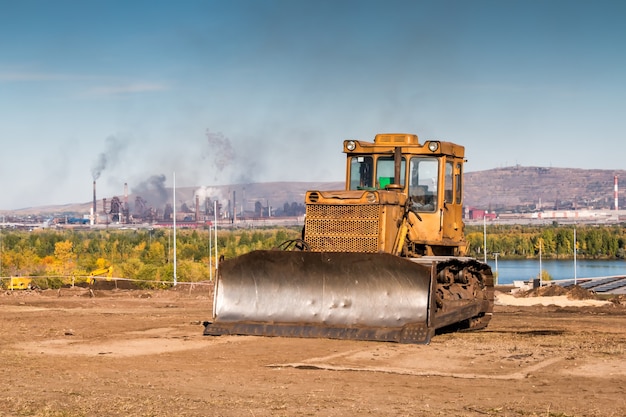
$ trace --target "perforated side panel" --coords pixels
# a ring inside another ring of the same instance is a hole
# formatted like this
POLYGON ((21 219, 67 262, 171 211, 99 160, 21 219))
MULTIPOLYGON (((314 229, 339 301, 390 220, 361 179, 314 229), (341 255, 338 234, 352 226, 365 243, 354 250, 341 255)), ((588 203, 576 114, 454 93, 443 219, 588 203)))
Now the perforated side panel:
POLYGON ((379 227, 380 205, 323 205, 309 204, 307 207, 305 227, 305 239, 312 251, 366 252, 379 252, 379 227))

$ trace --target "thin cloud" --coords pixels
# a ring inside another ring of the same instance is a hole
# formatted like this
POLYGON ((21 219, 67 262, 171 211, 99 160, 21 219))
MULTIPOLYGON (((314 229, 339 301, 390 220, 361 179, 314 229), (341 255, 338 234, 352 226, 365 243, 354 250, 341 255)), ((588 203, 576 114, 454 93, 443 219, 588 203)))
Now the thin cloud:
POLYGON ((52 71, 27 69, 26 67, 14 66, 5 66, 4 68, 0 68, 0 82, 45 82, 49 81, 80 82, 104 82, 114 80, 112 77, 99 75, 89 75, 73 73, 62 73, 52 71))
MULTIPOLYGON (((51 72, 23 71, 16 68, 11 70, 0 70, 0 82, 35 82, 58 81, 83 82, 88 81, 114 82, 110 77, 55 73, 51 72)), ((162 91, 170 90, 168 86, 161 83, 139 82, 129 82, 98 86, 87 89, 84 95, 95 96, 113 96, 142 93, 162 91)))
POLYGON ((59 74, 40 72, 33 72, 17 71, 13 71, 0 71, 0 81, 7 82, 41 81, 51 81, 68 80, 75 79, 78 77, 64 74, 59 74))
POLYGON ((96 87, 89 90, 87 93, 92 96, 113 96, 131 94, 150 92, 165 91, 169 89, 166 85, 155 83, 131 83, 126 85, 104 86, 96 87))

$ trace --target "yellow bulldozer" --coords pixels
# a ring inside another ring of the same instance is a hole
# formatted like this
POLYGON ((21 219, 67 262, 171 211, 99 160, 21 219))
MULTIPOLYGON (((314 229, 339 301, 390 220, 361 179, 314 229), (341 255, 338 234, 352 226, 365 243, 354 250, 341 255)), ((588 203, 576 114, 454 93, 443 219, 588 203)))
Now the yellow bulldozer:
POLYGON ((39 287, 34 283, 32 278, 26 277, 10 277, 7 281, 6 288, 9 290, 18 290, 35 289, 39 287))
POLYGON ((493 278, 490 266, 467 256, 462 216, 464 147, 450 142, 430 140, 421 143, 415 134, 377 134, 373 142, 345 140, 342 148, 347 157, 346 190, 330 191, 311 190, 305 194, 306 212, 302 238, 283 244, 281 250, 257 250, 219 263, 215 287, 212 321, 204 322, 204 335, 248 335, 310 337, 419 343, 428 343, 436 331, 483 329, 491 319, 493 308, 493 278))

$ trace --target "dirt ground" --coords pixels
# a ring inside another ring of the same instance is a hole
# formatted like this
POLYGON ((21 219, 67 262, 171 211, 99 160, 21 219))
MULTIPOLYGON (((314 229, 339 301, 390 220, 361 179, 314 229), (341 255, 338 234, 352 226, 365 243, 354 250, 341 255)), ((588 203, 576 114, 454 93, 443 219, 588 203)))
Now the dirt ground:
MULTIPOLYGON (((624 301, 600 306, 519 305, 498 301, 490 326, 484 331, 438 335, 427 345, 312 339, 202 336, 202 321, 210 319, 212 298, 209 286, 178 286, 176 290, 119 290, 90 292, 81 288, 41 291, 0 292, 0 416, 341 416, 354 415, 389 416, 626 416, 626 307, 624 301)), ((500 300, 512 299, 500 293, 500 300)))

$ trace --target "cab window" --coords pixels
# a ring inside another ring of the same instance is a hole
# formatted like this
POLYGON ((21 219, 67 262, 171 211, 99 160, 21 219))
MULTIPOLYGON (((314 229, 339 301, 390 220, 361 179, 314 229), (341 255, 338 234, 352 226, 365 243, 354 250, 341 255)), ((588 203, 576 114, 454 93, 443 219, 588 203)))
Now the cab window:
POLYGON ((456 178, 455 191, 455 203, 458 204, 462 204, 462 166, 461 164, 457 164, 457 169, 455 174, 456 178))
MULTIPOLYGON (((378 157, 376 164, 376 184, 377 188, 381 189, 385 189, 386 185, 397 183, 394 177, 394 157, 378 157)), ((399 183, 400 185, 404 186, 405 182, 404 176, 405 174, 406 165, 404 156, 401 161, 401 177, 399 183)))
POLYGON ((350 190, 355 190, 368 189, 373 187, 373 158, 370 156, 359 156, 351 158, 350 171, 350 190))
POLYGON ((453 179, 453 166, 454 166, 452 161, 447 161, 445 165, 445 169, 444 198, 446 203, 454 203, 453 196, 453 188, 454 184, 453 179))
POLYGON ((409 173, 409 196, 413 204, 413 209, 425 212, 432 212, 436 210, 437 206, 438 161, 436 158, 420 157, 415 157, 410 160, 409 173))

